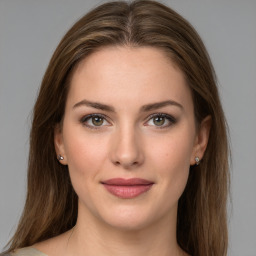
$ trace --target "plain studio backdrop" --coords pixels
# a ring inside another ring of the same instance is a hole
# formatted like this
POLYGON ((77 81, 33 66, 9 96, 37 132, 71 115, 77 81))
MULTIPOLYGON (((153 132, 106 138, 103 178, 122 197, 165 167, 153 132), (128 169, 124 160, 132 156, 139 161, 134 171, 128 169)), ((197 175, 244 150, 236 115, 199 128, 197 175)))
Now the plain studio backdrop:
MULTIPOLYGON (((51 56, 59 41, 70 26, 90 9, 105 1, 93 0, 46 0, 42 1, 28 0, 0 0, 0 174, 0 251, 13 234, 24 204, 26 189, 26 173, 29 144, 29 133, 31 121, 31 113, 42 77, 45 71, 51 56)), ((229 256, 256 256, 256 128, 256 0, 166 0, 162 1, 177 11, 192 23, 201 36, 209 52, 217 74, 223 107, 229 124, 233 159, 232 174, 232 207, 229 207, 229 221, 230 237, 229 256)))

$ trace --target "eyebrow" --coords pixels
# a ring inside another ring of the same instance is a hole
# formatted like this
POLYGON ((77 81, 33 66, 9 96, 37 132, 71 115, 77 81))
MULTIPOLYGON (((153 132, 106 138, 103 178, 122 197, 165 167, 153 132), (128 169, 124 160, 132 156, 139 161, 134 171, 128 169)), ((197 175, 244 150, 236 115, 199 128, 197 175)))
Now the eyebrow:
MULTIPOLYGON (((179 103, 175 101, 171 100, 165 100, 167 101, 158 102, 150 104, 144 105, 140 108, 141 113, 142 112, 146 112, 158 109, 169 105, 178 107, 182 109, 183 109, 183 106, 179 103)), ((115 112, 115 111, 114 107, 104 104, 96 102, 92 102, 85 99, 77 103, 73 106, 73 109, 78 108, 76 107, 86 106, 110 112, 115 112)))
POLYGON ((77 103, 73 106, 73 110, 74 109, 81 106, 86 106, 91 107, 93 108, 102 110, 110 112, 115 112, 114 108, 111 106, 104 104, 96 102, 92 102, 85 99, 77 103))
POLYGON ((171 100, 168 100, 164 101, 151 104, 148 104, 141 107, 141 112, 146 112, 157 109, 167 106, 172 105, 170 106, 175 106, 180 108, 183 109, 183 106, 179 103, 175 101, 171 100))

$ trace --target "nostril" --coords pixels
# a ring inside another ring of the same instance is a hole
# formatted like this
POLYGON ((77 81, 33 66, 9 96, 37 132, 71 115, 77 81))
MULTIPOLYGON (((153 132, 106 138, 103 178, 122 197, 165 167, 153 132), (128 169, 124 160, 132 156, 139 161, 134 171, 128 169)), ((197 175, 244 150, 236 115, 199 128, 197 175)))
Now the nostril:
POLYGON ((125 136, 124 136, 120 138, 120 136, 116 137, 115 138, 114 142, 112 145, 110 153, 110 159, 112 163, 116 166, 121 166, 126 169, 133 168, 134 168, 141 165, 144 161, 144 155, 141 149, 140 143, 139 145, 138 141, 135 141, 135 137, 131 138, 131 134, 126 132, 125 136))
POLYGON ((137 161, 132 162, 128 161, 127 162, 123 161, 122 162, 118 161, 114 161, 114 163, 113 161, 114 165, 119 166, 123 166, 124 168, 128 168, 133 167, 139 165, 139 162, 137 161))
POLYGON ((115 161, 114 164, 116 165, 120 165, 120 162, 119 161, 115 161))

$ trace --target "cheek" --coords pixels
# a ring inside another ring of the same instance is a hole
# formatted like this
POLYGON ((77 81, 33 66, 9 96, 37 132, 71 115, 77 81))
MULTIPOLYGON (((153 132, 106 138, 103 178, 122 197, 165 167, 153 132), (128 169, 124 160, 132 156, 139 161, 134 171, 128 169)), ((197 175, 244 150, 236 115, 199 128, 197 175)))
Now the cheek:
POLYGON ((154 147, 148 147, 150 150, 151 158, 154 158, 159 165, 163 165, 169 168, 175 169, 182 166, 186 166, 189 167, 190 163, 190 159, 193 152, 194 138, 189 131, 184 131, 177 129, 177 132, 174 132, 167 136, 160 137, 151 139, 152 141, 148 144, 154 145, 154 147))
POLYGON ((151 156, 152 162, 157 173, 159 177, 159 180, 163 181, 165 189, 173 194, 175 198, 181 195, 186 185, 189 173, 190 164, 190 160, 193 150, 193 143, 194 139, 189 131, 183 132, 180 130, 162 140, 158 140, 154 147, 151 147, 151 156))
POLYGON ((190 163, 190 159, 193 149, 194 148, 190 145, 192 144, 183 143, 175 141, 173 141, 171 142, 166 144, 163 150, 166 151, 162 153, 165 155, 164 160, 165 161, 167 165, 171 166, 175 169, 183 166, 185 167, 189 167, 190 163))
POLYGON ((104 146, 104 140, 98 136, 93 136, 86 134, 83 129, 75 129, 73 130, 66 130, 67 134, 65 142, 65 151, 67 158, 69 173, 73 187, 80 200, 87 203, 85 204, 91 205, 93 200, 90 196, 97 196, 97 191, 95 191, 95 186, 100 180, 100 171, 105 163, 106 155, 106 146, 104 146), (90 191, 94 191, 93 195, 90 191))
POLYGON ((179 191, 183 190, 187 182, 190 164, 190 152, 191 151, 186 148, 182 147, 182 145, 178 144, 172 144, 165 148, 168 150, 169 148, 169 152, 165 154, 165 156, 163 159, 163 163, 164 165, 162 175, 166 176, 166 183, 168 183, 168 187, 175 191, 179 191))
POLYGON ((89 135, 85 132, 84 127, 78 127, 76 128, 68 127, 64 133, 64 139, 65 143, 64 144, 70 175, 74 177, 81 178, 81 176, 91 177, 97 174, 106 158, 106 142, 102 137, 95 134, 89 135))

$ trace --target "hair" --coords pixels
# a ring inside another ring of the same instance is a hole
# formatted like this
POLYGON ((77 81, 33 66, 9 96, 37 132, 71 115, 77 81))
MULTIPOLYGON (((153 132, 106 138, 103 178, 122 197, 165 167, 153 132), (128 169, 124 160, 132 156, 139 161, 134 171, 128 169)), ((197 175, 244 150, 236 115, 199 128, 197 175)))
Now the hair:
POLYGON ((30 148, 28 164, 28 183, 25 207, 15 234, 9 243, 8 253, 17 248, 28 246, 63 233, 73 227, 76 222, 78 209, 78 198, 72 187, 67 167, 60 164, 56 159, 56 154, 54 144, 54 127, 61 122, 63 116, 73 70, 84 58, 105 46, 117 46, 140 47, 149 46, 158 48, 164 51, 183 73, 190 88, 193 97, 195 118, 198 125, 206 116, 211 115, 212 121, 208 144, 203 160, 199 166, 191 167, 187 185, 178 203, 177 232, 177 240, 180 247, 191 255, 202 256, 222 256, 227 255, 228 240, 226 207, 229 188, 229 150, 227 134, 227 127, 218 92, 215 73, 208 54, 202 41, 197 33, 190 23, 170 8, 158 2, 145 0, 128 2, 123 1, 109 2, 101 5, 92 10, 73 25, 60 42, 52 57, 45 73, 34 109, 30 140, 30 148))

